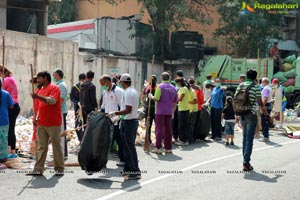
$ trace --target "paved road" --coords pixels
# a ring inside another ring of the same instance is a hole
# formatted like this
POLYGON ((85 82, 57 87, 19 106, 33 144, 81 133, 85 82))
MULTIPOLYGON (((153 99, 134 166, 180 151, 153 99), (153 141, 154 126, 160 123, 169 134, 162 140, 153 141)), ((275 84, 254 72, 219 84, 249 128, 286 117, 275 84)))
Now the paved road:
POLYGON ((56 177, 47 170, 44 177, 33 178, 24 176, 23 172, 10 170, 0 171, 0 200, 29 199, 64 199, 68 200, 103 199, 118 199, 122 200, 143 199, 168 200, 175 199, 225 199, 269 199, 300 200, 300 169, 299 152, 300 140, 290 139, 277 132, 271 131, 271 143, 265 143, 255 140, 252 161, 255 171, 246 174, 242 172, 241 142, 242 138, 240 133, 236 133, 236 147, 225 147, 223 143, 203 142, 198 142, 187 147, 175 148, 174 155, 145 154, 142 148, 138 146, 138 153, 143 176, 141 180, 124 182, 119 173, 121 168, 116 167, 116 160, 112 159, 107 165, 108 169, 101 173, 88 176, 78 168, 66 168, 68 173, 63 177, 56 177))

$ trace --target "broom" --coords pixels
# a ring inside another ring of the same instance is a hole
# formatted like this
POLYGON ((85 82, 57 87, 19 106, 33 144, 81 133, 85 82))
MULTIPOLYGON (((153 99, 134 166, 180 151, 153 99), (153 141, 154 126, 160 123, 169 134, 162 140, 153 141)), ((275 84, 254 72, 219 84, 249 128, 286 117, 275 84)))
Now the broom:
MULTIPOLYGON (((146 130, 145 140, 144 147, 144 151, 146 152, 150 152, 150 137, 151 133, 150 126, 150 114, 151 98, 148 103, 148 111, 147 115, 146 130)), ((152 60, 151 70, 150 81, 150 94, 152 94, 152 73, 154 66, 154 61, 155 55, 153 55, 152 60)))

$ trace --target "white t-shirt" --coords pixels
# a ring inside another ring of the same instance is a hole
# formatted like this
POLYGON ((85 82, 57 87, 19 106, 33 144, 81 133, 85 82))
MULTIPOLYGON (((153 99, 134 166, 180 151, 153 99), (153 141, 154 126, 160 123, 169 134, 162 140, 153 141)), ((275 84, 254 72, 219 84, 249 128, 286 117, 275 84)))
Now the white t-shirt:
POLYGON ((119 107, 121 107, 121 102, 123 94, 123 89, 119 88, 121 87, 114 86, 111 88, 115 87, 113 91, 112 89, 109 91, 104 91, 103 96, 103 101, 101 107, 102 108, 105 110, 105 113, 116 112, 114 111, 119 111, 119 107))
POLYGON ((261 93, 262 95, 262 101, 266 96, 268 98, 267 103, 271 103, 272 101, 272 90, 270 86, 268 85, 266 85, 263 89, 261 93))
POLYGON ((132 112, 126 115, 125 116, 120 118, 127 120, 133 119, 137 119, 138 117, 138 112, 139 100, 139 96, 136 90, 133 86, 130 87, 124 90, 124 93, 121 102, 121 110, 125 110, 126 106, 131 106, 132 108, 132 112))
POLYGON ((212 90, 211 89, 207 89, 206 86, 206 85, 210 83, 210 84, 214 84, 214 81, 212 80, 207 80, 203 82, 203 86, 204 100, 205 102, 209 100, 210 99, 212 90))

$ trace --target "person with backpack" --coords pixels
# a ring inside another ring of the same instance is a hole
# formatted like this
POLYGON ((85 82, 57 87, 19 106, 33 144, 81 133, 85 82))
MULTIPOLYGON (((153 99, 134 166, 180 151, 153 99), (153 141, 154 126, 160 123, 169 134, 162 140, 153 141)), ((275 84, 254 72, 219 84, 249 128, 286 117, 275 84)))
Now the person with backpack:
POLYGON ((0 124, 0 163, 6 163, 4 162, 8 161, 8 141, 9 123, 9 109, 13 109, 14 105, 14 102, 10 94, 2 89, 2 82, 0 79, 0 119, 1 117, 0 124))
POLYGON ((79 82, 72 86, 70 94, 70 99, 73 104, 75 116, 75 127, 77 136, 80 143, 82 142, 83 134, 83 130, 82 128, 78 130, 76 129, 79 127, 83 125, 82 118, 81 120, 79 114, 80 104, 79 106, 80 100, 80 88, 83 83, 84 82, 86 78, 86 74, 85 73, 81 73, 80 75, 79 73, 79 82))
POLYGON ((257 125, 257 112, 258 108, 256 102, 259 106, 264 115, 263 118, 268 118, 269 116, 261 98, 261 94, 259 86, 256 82, 257 74, 256 70, 252 69, 249 69, 246 74, 247 80, 239 85, 236 91, 234 98, 234 108, 235 114, 240 116, 241 121, 243 129, 243 171, 249 171, 253 170, 253 166, 250 163, 252 151, 256 125, 257 125))
MULTIPOLYGON (((123 89, 122 89, 112 82, 112 78, 108 75, 102 75, 99 81, 103 91, 101 107, 101 111, 108 113, 119 111, 121 106, 121 101, 123 94, 123 89)), ((118 165, 116 166, 125 166, 123 146, 120 133, 119 124, 119 120, 117 120, 114 124, 113 139, 113 143, 115 140, 118 146, 118 156, 120 160, 120 162, 116 164, 118 165)))
POLYGON ((229 138, 230 140, 230 145, 234 145, 234 129, 236 120, 234 111, 233 106, 233 100, 231 96, 227 96, 226 99, 226 103, 222 113, 222 120, 225 119, 225 133, 226 141, 225 145, 228 146, 229 146, 229 138))

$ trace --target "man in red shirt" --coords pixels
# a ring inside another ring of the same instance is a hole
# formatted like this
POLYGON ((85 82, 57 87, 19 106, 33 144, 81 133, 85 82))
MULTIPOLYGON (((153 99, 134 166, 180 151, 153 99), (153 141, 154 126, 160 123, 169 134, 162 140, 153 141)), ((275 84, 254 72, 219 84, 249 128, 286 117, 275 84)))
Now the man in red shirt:
POLYGON ((48 150, 48 142, 50 137, 51 139, 53 150, 54 165, 55 175, 62 176, 64 171, 64 160, 63 155, 62 148, 60 144, 60 140, 62 120, 62 115, 60 97, 60 91, 59 87, 51 83, 51 77, 50 72, 44 71, 37 74, 37 82, 39 87, 42 87, 38 92, 31 95, 34 100, 38 100, 38 114, 37 119, 38 127, 37 131, 38 139, 38 145, 37 160, 33 172, 26 174, 28 175, 39 176, 43 175, 46 158, 48 150))

